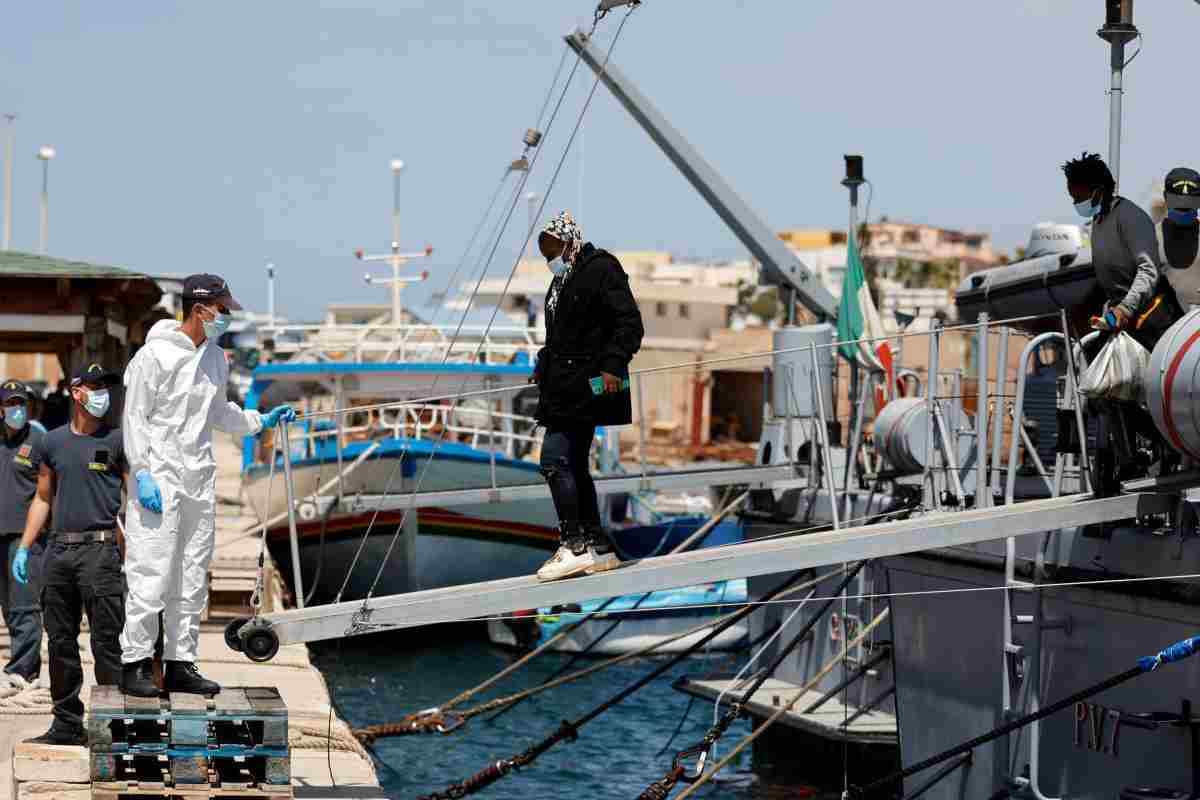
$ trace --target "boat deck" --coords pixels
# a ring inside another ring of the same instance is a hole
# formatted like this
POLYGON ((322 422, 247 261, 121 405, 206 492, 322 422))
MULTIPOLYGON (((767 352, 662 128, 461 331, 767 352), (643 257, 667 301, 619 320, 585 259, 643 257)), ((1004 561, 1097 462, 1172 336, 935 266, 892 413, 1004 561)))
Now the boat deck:
MULTIPOLYGON (((822 697, 821 692, 800 690, 798 685, 771 677, 753 694, 745 708, 754 715, 765 718, 776 712, 800 692, 801 697, 792 710, 784 713, 778 720, 782 724, 835 741, 862 744, 898 744, 898 728, 895 716, 878 710, 871 710, 852 720, 848 726, 843 727, 843 722, 856 713, 855 706, 845 707, 837 696, 832 697, 811 714, 802 711, 814 704, 822 697)), ((746 684, 746 680, 717 679, 699 680, 683 678, 674 685, 680 691, 699 698, 714 701, 724 692, 728 692, 720 701, 727 708, 746 684)))

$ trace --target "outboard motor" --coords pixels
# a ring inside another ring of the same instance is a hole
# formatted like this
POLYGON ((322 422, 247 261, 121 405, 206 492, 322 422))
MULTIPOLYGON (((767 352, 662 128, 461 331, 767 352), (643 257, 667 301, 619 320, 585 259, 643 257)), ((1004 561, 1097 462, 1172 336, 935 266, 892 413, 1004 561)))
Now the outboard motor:
POLYGON ((1175 269, 1188 269, 1196 260, 1200 238, 1200 223, 1197 218, 1197 210, 1200 206, 1200 173, 1187 167, 1178 167, 1171 170, 1165 178, 1164 201, 1168 211, 1161 223, 1162 238, 1167 262, 1175 269))

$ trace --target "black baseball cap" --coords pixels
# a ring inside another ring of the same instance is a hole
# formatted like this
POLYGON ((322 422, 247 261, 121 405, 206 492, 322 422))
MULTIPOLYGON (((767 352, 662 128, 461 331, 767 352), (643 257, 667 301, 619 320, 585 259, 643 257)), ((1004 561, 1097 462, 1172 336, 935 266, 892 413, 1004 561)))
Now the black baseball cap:
POLYGON ((184 279, 183 299, 203 303, 219 303, 231 310, 242 310, 242 306, 234 299, 226 281, 218 276, 210 274, 193 274, 184 279))
POLYGON ((1164 200, 1167 208, 1178 208, 1195 209, 1200 208, 1200 172, 1186 167, 1176 167, 1166 174, 1164 186, 1164 200))
POLYGON ((87 383, 97 383, 111 386, 119 383, 121 379, 119 374, 108 369, 96 362, 84 362, 73 374, 70 381, 72 387, 87 383))
POLYGON ((0 403, 4 403, 12 398, 17 397, 28 402, 30 394, 27 386, 22 382, 10 379, 0 385, 0 403))

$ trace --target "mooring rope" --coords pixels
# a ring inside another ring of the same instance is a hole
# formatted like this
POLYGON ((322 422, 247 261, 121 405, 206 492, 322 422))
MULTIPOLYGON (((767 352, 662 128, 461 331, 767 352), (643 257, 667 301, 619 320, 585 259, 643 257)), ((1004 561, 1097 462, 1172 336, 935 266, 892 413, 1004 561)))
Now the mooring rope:
POLYGON ((890 609, 885 609, 878 615, 852 639, 846 642, 840 653, 825 664, 814 676, 799 687, 794 696, 757 727, 711 769, 702 775, 675 799, 680 800, 691 796, 710 780, 748 746, 759 737, 784 714, 788 712, 810 691, 844 659, 849 651, 860 644, 889 616, 890 609))
MULTIPOLYGON (((530 748, 509 758, 494 762, 473 776, 449 786, 443 791, 424 796, 419 800, 456 800, 485 788, 516 769, 529 765, 539 756, 560 742, 577 738, 579 729, 635 693, 706 645, 738 621, 750 613, 751 608, 745 608, 733 613, 693 645, 672 657, 607 700, 574 721, 564 721, 555 732, 530 748)), ((770 598, 775 597, 802 579, 808 571, 802 571, 794 574, 764 596, 770 598)))
MULTIPOLYGON (((679 751, 673 759, 671 768, 663 778, 653 783, 639 796, 639 800, 658 800, 664 787, 672 787, 679 781, 692 782, 704 774, 704 767, 711 750, 728 728, 741 714, 752 697, 777 670, 782 663, 800 644, 806 640, 847 586, 868 562, 864 560, 856 563, 853 569, 844 572, 841 580, 830 598, 806 621, 792 638, 758 674, 740 694, 723 717, 707 731, 701 742, 679 751), (697 758, 696 778, 688 778, 686 760, 697 758)), ((826 579, 837 573, 826 573, 826 579)))
MULTIPOLYGON (((444 709, 435 709, 408 715, 398 723, 387 723, 355 729, 353 734, 366 744, 382 737, 432 733, 452 733, 473 717, 503 708, 508 708, 538 694, 581 679, 630 660, 649 655, 665 646, 720 624, 739 612, 735 611, 704 622, 635 650, 611 658, 576 672, 549 680, 541 684, 504 697, 498 698, 449 717, 443 713, 444 709)), ((814 579, 781 592, 780 597, 802 592, 826 580, 826 575, 814 579)))

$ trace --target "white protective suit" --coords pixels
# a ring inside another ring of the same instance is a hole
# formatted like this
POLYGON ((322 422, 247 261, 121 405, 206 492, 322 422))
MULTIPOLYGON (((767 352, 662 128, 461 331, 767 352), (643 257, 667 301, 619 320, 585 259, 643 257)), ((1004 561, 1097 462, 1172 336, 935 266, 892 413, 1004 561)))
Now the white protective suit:
POLYGON ((207 602, 207 571, 214 551, 216 467, 212 449, 212 427, 237 435, 258 434, 263 424, 261 415, 225 400, 229 370, 224 351, 209 339, 197 348, 174 320, 161 320, 153 326, 145 343, 128 365, 124 376, 125 396, 122 428, 130 481, 127 494, 125 575, 127 580, 126 619, 121 641, 124 664, 152 657, 159 628, 158 612, 165 612, 164 660, 196 661, 200 618, 207 602), (162 514, 144 509, 137 498, 136 474, 145 468, 161 488, 162 514))

